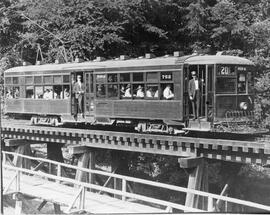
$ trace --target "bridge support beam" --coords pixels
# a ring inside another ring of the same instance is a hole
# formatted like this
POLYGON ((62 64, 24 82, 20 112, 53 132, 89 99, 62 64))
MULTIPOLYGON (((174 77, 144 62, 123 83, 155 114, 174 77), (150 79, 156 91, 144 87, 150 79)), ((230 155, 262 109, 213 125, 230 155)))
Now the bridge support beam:
MULTIPOLYGON (((23 139, 4 139, 5 147, 8 147, 15 148, 15 153, 21 154, 24 155, 32 156, 31 146, 30 148, 31 141, 30 141, 23 139)), ((28 159, 23 158, 15 155, 12 161, 13 165, 17 167, 21 167, 29 169, 31 168, 31 161, 28 159)), ((10 158, 9 156, 8 158, 10 158)))
POLYGON ((23 203, 23 201, 22 201, 24 197, 23 196, 23 195, 19 193, 16 193, 12 195, 12 197, 15 201, 15 213, 13 214, 17 215, 21 215, 22 211, 23 203))
MULTIPOLYGON (((85 148, 84 152, 80 150, 78 161, 78 165, 76 166, 83 168, 95 169, 95 155, 96 153, 94 149, 92 148, 85 148)), ((80 170, 77 170, 76 173, 76 177, 75 175, 76 180, 84 182, 88 182, 92 184, 96 183, 95 182, 95 178, 94 174, 87 174, 87 173, 80 170)))
MULTIPOLYGON (((111 151, 111 158, 112 160, 111 165, 111 169, 113 173, 124 175, 129 175, 128 160, 126 156, 127 153, 122 151, 112 150, 111 151)), ((122 181, 119 179, 114 178, 113 187, 115 189, 119 190, 123 189, 122 185, 122 181)), ((117 195, 114 195, 115 198, 117 198, 121 199, 121 196, 117 195)), ((126 189, 126 188, 127 187, 123 188, 126 189)))
MULTIPOLYGON (((207 161, 203 158, 180 158, 179 160, 180 166, 181 168, 185 168, 189 174, 189 177, 188 184, 187 188, 192 189, 208 192, 208 166, 207 161)), ((208 209, 207 200, 207 198, 195 195, 191 193, 187 193, 185 202, 185 206, 201 209, 206 210, 208 209)))

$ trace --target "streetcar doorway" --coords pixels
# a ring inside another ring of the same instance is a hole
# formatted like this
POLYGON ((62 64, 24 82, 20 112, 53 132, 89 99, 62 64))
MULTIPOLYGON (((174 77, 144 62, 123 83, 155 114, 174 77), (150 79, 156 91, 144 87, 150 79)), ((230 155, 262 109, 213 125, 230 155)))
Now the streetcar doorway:
POLYGON ((211 121, 212 110, 213 106, 213 73, 214 65, 190 65, 185 68, 185 104, 185 108, 186 116, 188 116, 188 119, 199 119, 207 121, 211 121))
POLYGON ((83 117, 84 117, 84 101, 85 85, 84 76, 83 72, 75 72, 71 73, 71 113, 75 118, 77 121, 78 116, 83 117))
POLYGON ((86 71, 84 75, 85 83, 85 102, 84 104, 85 116, 92 117, 94 116, 94 80, 93 71, 86 71))

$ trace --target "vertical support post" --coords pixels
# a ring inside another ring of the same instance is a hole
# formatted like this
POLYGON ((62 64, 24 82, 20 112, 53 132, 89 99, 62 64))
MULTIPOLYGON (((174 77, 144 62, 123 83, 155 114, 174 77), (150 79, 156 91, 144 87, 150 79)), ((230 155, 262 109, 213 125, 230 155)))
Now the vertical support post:
POLYGON ((23 204, 22 199, 23 198, 21 194, 17 193, 18 194, 13 194, 13 198, 15 201, 15 213, 13 214, 17 215, 21 215, 22 209, 22 202, 23 204))
MULTIPOLYGON (((206 160, 204 161, 204 165, 203 169, 204 168, 203 172, 202 183, 201 190, 207 192, 209 191, 209 179, 208 164, 206 160)), ((208 210, 208 198, 206 197, 201 196, 202 206, 201 208, 206 211, 208 210)))
MULTIPOLYGON (((2 125, 1 121, 2 117, 1 112, 3 111, 0 111, 0 192, 1 190, 0 195, 0 215, 2 215, 4 213, 3 206, 3 173, 2 156, 3 147, 2 142, 2 125)), ((1 108, 2 106, 0 101, 0 103, 0 110, 3 108, 1 108)), ((2 98, 0 95, 0 99, 2 100, 2 98)))
MULTIPOLYGON (((54 143, 47 143, 47 157, 48 159, 64 163, 64 157, 63 159, 62 149, 61 149, 63 145, 64 144, 54 143)), ((57 173, 57 171, 54 167, 53 169, 54 165, 50 164, 49 165, 49 173, 56 175, 57 173)))
MULTIPOLYGON (((78 160, 78 167, 88 168, 89 166, 89 164, 90 156, 88 152, 84 152, 86 153, 81 154, 78 160)), ((80 170, 77 170, 76 173, 75 179, 79 181, 88 182, 88 178, 89 179, 86 174, 86 173, 80 170)))
MULTIPOLYGON (((78 167, 93 169, 95 169, 95 150, 92 148, 88 150, 87 151, 80 155, 78 162, 78 167)), ((89 173, 89 174, 80 170, 77 170, 76 173, 75 179, 79 181, 86 182, 90 182, 88 183, 94 184, 95 182, 95 175, 91 173, 89 173)))
MULTIPOLYGON (((60 177, 61 177, 61 165, 59 163, 57 166, 57 176, 60 177)), ((59 180, 56 182, 60 183, 62 181, 59 180)))
MULTIPOLYGON (((191 189, 195 190, 208 191, 208 165, 205 159, 203 158, 198 158, 194 157, 196 158, 181 158, 178 160, 180 164, 180 167, 187 169, 189 173, 188 188, 191 189)), ((185 206, 200 209, 206 210, 208 209, 207 198, 193 194, 194 193, 187 193, 186 195, 185 206)))
POLYGON ((124 179, 122 179, 122 200, 125 201, 126 200, 126 196, 125 196, 127 189, 127 181, 124 179))
MULTIPOLYGON (((5 165, 6 163, 6 153, 2 153, 3 158, 2 163, 2 165, 5 165)), ((0 157, 1 159, 1 155, 0 157)))
MULTIPOLYGON (((193 171, 189 174, 188 187, 190 189, 200 190, 201 186, 202 175, 203 171, 203 164, 200 164, 192 170, 193 171)), ((191 193, 187 193, 186 197, 185 206, 187 206, 197 208, 198 206, 198 197, 191 193)))
POLYGON ((85 208, 85 189, 87 188, 83 187, 82 186, 81 191, 79 199, 80 198, 79 204, 79 208, 80 210, 84 210, 85 208))
POLYGON ((22 201, 16 200, 15 203, 15 215, 21 215, 22 207, 22 201))
POLYGON ((54 210, 55 214, 61 214, 62 213, 61 210, 60 205, 55 203, 53 204, 54 206, 54 210))
MULTIPOLYGON (((129 175, 128 161, 126 157, 126 151, 124 154, 122 151, 112 150, 111 152, 112 166, 112 170, 116 170, 116 174, 127 175, 129 175)), ((114 182, 113 187, 114 189, 121 190, 122 188, 121 182, 122 183, 121 179, 114 178, 114 182)), ((121 199, 122 197, 118 195, 114 195, 115 198, 121 199)))
POLYGON ((213 198, 212 197, 208 197, 208 203, 207 210, 208 212, 212 212, 213 210, 213 198))
POLYGON ((17 169, 16 174, 17 174, 16 181, 16 192, 20 192, 20 173, 17 169))
MULTIPOLYGON (((16 155, 15 157, 14 155, 13 164, 17 167, 22 167, 28 169, 32 168, 31 167, 31 160, 27 159, 28 158, 23 158, 18 155, 16 155)), ((15 153, 23 155, 26 155, 31 156, 32 154, 30 144, 22 144, 24 145, 20 145, 16 148, 15 153)))
MULTIPOLYGON (((95 168, 95 161, 96 163, 95 158, 95 154, 96 154, 93 148, 88 152, 89 154, 89 169, 94 170, 95 168)), ((94 184, 95 182, 95 175, 92 173, 90 173, 89 176, 89 182, 90 184, 94 184)))

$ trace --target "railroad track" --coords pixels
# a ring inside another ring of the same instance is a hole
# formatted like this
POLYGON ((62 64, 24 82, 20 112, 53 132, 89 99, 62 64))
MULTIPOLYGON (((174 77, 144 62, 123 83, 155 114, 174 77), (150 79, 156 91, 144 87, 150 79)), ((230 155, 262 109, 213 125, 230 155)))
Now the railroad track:
MULTIPOLYGON (((99 134, 100 131, 111 132, 117 132, 121 133, 125 132, 127 133, 142 134, 152 136, 160 136, 165 137, 163 136, 172 137, 176 137, 175 135, 165 134, 159 134, 149 133, 151 134, 143 133, 139 133, 130 128, 122 127, 104 126, 78 125, 68 124, 63 126, 55 127, 43 125, 31 125, 30 120, 26 120, 20 119, 19 120, 7 118, 8 119, 2 119, 2 125, 6 126, 10 126, 11 125, 15 127, 19 127, 21 126, 24 128, 42 128, 46 127, 46 130, 55 131, 55 130, 59 131, 60 130, 58 129, 67 131, 80 130, 87 130, 95 132, 96 130, 99 134)), ((219 132, 221 133, 207 132, 201 132, 195 131, 197 132, 188 132, 182 136, 186 137, 203 138, 213 139, 236 140, 252 141, 256 142, 265 143, 270 143, 270 134, 263 134, 255 136, 256 135, 243 134, 225 133, 219 132)))
POLYGON ((29 121, 13 120, 3 120, 2 127, 2 135, 6 140, 15 139, 29 141, 30 144, 45 143, 63 144, 69 147, 75 147, 79 150, 86 148, 112 149, 117 150, 155 154, 170 155, 180 157, 203 157, 211 159, 245 163, 253 163, 265 165, 265 164, 270 165, 270 143, 269 139, 270 135, 263 135, 255 138, 243 139, 239 140, 218 138, 217 136, 210 137, 192 136, 174 136, 154 134, 139 133, 118 131, 100 130, 93 130, 77 128, 50 127, 48 126, 31 126, 29 121))

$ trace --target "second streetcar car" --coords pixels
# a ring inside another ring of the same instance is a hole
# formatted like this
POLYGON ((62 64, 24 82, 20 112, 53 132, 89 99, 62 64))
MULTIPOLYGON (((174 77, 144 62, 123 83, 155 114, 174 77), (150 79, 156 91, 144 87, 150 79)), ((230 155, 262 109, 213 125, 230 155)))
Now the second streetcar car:
POLYGON ((28 116, 33 124, 48 124, 56 126, 68 123, 80 123, 119 126, 130 126, 141 132, 146 132, 179 134, 187 130, 216 131, 221 128, 226 130, 236 118, 242 118, 246 122, 251 120, 254 104, 254 66, 252 62, 244 58, 221 55, 193 55, 179 57, 177 51, 174 56, 169 56, 153 58, 148 53, 145 58, 127 59, 122 55, 120 59, 103 61, 99 58, 90 62, 40 65, 24 66, 9 69, 4 73, 6 114, 13 115, 28 116), (192 108, 189 89, 189 82, 192 78, 192 73, 196 73, 197 77, 201 84, 200 92, 197 105, 198 117, 192 108), (78 76, 82 76, 82 82, 85 87, 82 100, 82 112, 78 114, 75 100, 74 85, 78 76))

